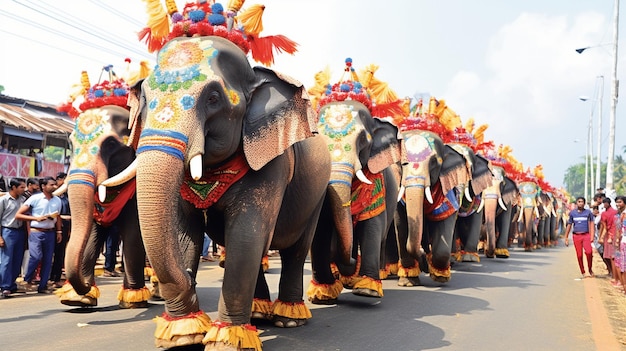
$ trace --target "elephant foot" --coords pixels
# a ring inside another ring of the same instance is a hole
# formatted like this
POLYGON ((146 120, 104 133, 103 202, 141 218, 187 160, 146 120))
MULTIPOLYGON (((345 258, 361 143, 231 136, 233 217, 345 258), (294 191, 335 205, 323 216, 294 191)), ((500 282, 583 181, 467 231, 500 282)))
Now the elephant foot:
POLYGON ((256 327, 250 324, 240 325, 233 325, 227 322, 216 321, 211 324, 202 342, 205 346, 205 350, 221 350, 219 351, 228 350, 262 350, 261 343, 256 327))
POLYGON ((323 284, 319 283, 312 279, 307 290, 306 294, 310 302, 314 304, 329 305, 337 303, 338 296, 340 295, 343 289, 343 285, 341 281, 337 280, 331 284, 323 284))
POLYGON ((495 250, 493 249, 486 249, 485 252, 485 257, 490 258, 494 258, 495 256, 495 250))
POLYGON ((382 284, 381 280, 372 278, 367 276, 363 276, 358 282, 356 282, 353 288, 353 294, 360 296, 380 298, 384 296, 382 288, 382 284))
POLYGON ((431 273, 430 276, 433 281, 441 283, 446 283, 450 281, 450 277, 448 276, 442 276, 431 273))
POLYGON ((155 346, 158 348, 168 349, 176 347, 188 346, 197 344, 201 344, 205 334, 192 334, 190 335, 184 335, 174 336, 171 340, 159 339, 155 339, 155 346))
POLYGON ((120 301, 118 305, 120 308, 125 309, 144 308, 148 308, 149 306, 148 301, 130 302, 124 301, 120 301))
POLYGON ((464 252, 459 261, 466 262, 480 262, 480 258, 478 253, 476 252, 464 252))
POLYGON ((272 320, 272 303, 270 300, 266 299, 254 298, 252 306, 251 319, 272 320))
POLYGON ((532 252, 533 250, 533 248, 529 246, 528 247, 524 247, 524 251, 527 252, 532 252))
POLYGON ((299 327, 305 325, 307 321, 307 319, 293 319, 281 316, 274 316, 273 320, 274 326, 282 328, 290 328, 299 327))
POLYGON ((68 282, 54 292, 60 298, 60 302, 65 305, 79 307, 93 307, 98 306, 97 299, 100 295, 100 292, 97 286, 92 286, 87 294, 83 295, 79 295, 73 288, 71 284, 68 282))
POLYGON ((96 307, 98 304, 97 299, 95 298, 83 295, 78 295, 76 296, 71 298, 65 299, 61 299, 60 302, 65 305, 77 307, 96 307))
POLYGON ((354 295, 366 297, 381 298, 383 297, 375 290, 364 288, 354 288, 352 292, 354 295))
POLYGON ((420 286, 421 284, 419 277, 399 277, 397 285, 400 286, 407 287, 420 286))
POLYGON ((502 258, 506 259, 510 257, 510 256, 509 252, 507 248, 496 248, 495 250, 495 254, 497 258, 502 258))
POLYGON ((432 265, 432 254, 427 254, 427 258, 429 269, 430 276, 433 281, 442 283, 446 283, 450 280, 451 276, 451 270, 449 266, 444 268, 437 268, 432 265))

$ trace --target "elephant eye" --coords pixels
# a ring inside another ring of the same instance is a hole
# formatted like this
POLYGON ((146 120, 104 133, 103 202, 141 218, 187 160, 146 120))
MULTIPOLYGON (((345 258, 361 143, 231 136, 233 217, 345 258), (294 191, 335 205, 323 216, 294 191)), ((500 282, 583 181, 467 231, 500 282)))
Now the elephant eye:
POLYGON ((213 91, 209 93, 206 98, 206 105, 209 107, 216 105, 220 102, 220 93, 216 91, 213 91))

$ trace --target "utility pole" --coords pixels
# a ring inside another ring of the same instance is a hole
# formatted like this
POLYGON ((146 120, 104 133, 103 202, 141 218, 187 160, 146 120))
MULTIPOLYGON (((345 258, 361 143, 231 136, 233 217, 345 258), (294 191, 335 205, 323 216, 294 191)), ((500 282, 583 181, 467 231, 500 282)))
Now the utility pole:
POLYGON ((601 150, 602 128, 602 117, 603 119, 602 110, 603 100, 604 80, 604 76, 601 75, 596 78, 600 79, 598 98, 598 119, 597 150, 596 173, 596 180, 595 189, 600 189, 601 167, 601 150))
POLYGON ((616 114, 616 109, 618 98, 618 87, 619 83, 617 79, 618 47, 619 10, 619 0, 614 0, 614 22, 613 45, 613 60, 612 73, 611 96, 611 105, 609 127, 609 138, 608 153, 606 177, 606 195, 614 199, 615 195, 615 191, 613 187, 613 168, 615 149, 615 136, 616 114))

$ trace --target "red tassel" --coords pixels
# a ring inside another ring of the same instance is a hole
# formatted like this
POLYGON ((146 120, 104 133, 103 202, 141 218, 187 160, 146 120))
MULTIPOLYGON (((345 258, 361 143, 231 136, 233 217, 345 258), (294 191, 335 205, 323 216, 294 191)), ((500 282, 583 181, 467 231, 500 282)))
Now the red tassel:
POLYGON ((403 102, 402 100, 398 100, 385 104, 377 104, 371 107, 371 112, 372 116, 381 118, 386 117, 391 117, 402 116, 404 115, 403 102))
POLYGON ((275 36, 271 36, 259 38, 252 36, 249 37, 250 49, 254 60, 267 66, 271 66, 274 62, 274 56, 273 52, 274 50, 278 53, 285 52, 292 54, 296 52, 298 44, 283 35, 277 35, 275 36))
POLYGON ((167 39, 167 37, 161 39, 157 39, 152 36, 152 32, 150 27, 147 27, 138 32, 138 37, 140 41, 144 40, 148 47, 148 51, 151 53, 160 50, 164 45, 167 39))

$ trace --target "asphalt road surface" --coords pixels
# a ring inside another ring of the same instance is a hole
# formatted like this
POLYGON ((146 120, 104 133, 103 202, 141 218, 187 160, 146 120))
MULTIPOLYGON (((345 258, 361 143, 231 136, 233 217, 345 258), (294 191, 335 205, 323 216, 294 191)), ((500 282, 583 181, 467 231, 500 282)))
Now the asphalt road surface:
MULTIPOLYGON (((258 324, 264 350, 350 351, 357 350, 626 350, 612 329, 598 287, 602 278, 580 279, 573 247, 560 247, 527 253, 513 248, 509 260, 481 258, 481 263, 458 263, 453 265, 452 280, 446 284, 435 283, 427 275, 421 274, 422 286, 408 288, 398 287, 395 279, 383 280, 384 298, 376 299, 355 296, 345 289, 336 305, 325 306, 309 305, 314 317, 304 327, 289 329, 276 328, 270 324, 258 324)), ((4 350, 156 350, 153 339, 155 325, 152 318, 163 313, 162 302, 153 301, 148 309, 121 310, 117 306, 116 296, 122 279, 99 277, 98 281, 101 291, 98 308, 83 309, 61 305, 55 295, 21 294, 0 301, 0 347, 4 350)), ((200 266, 197 289, 202 308, 215 320, 223 270, 214 262, 203 262, 200 266)), ((272 257, 267 277, 275 298, 279 275, 280 260, 272 257)), ((311 277, 309 264, 305 268, 305 290, 311 277)), ((189 349, 202 350, 202 346, 189 349)))

